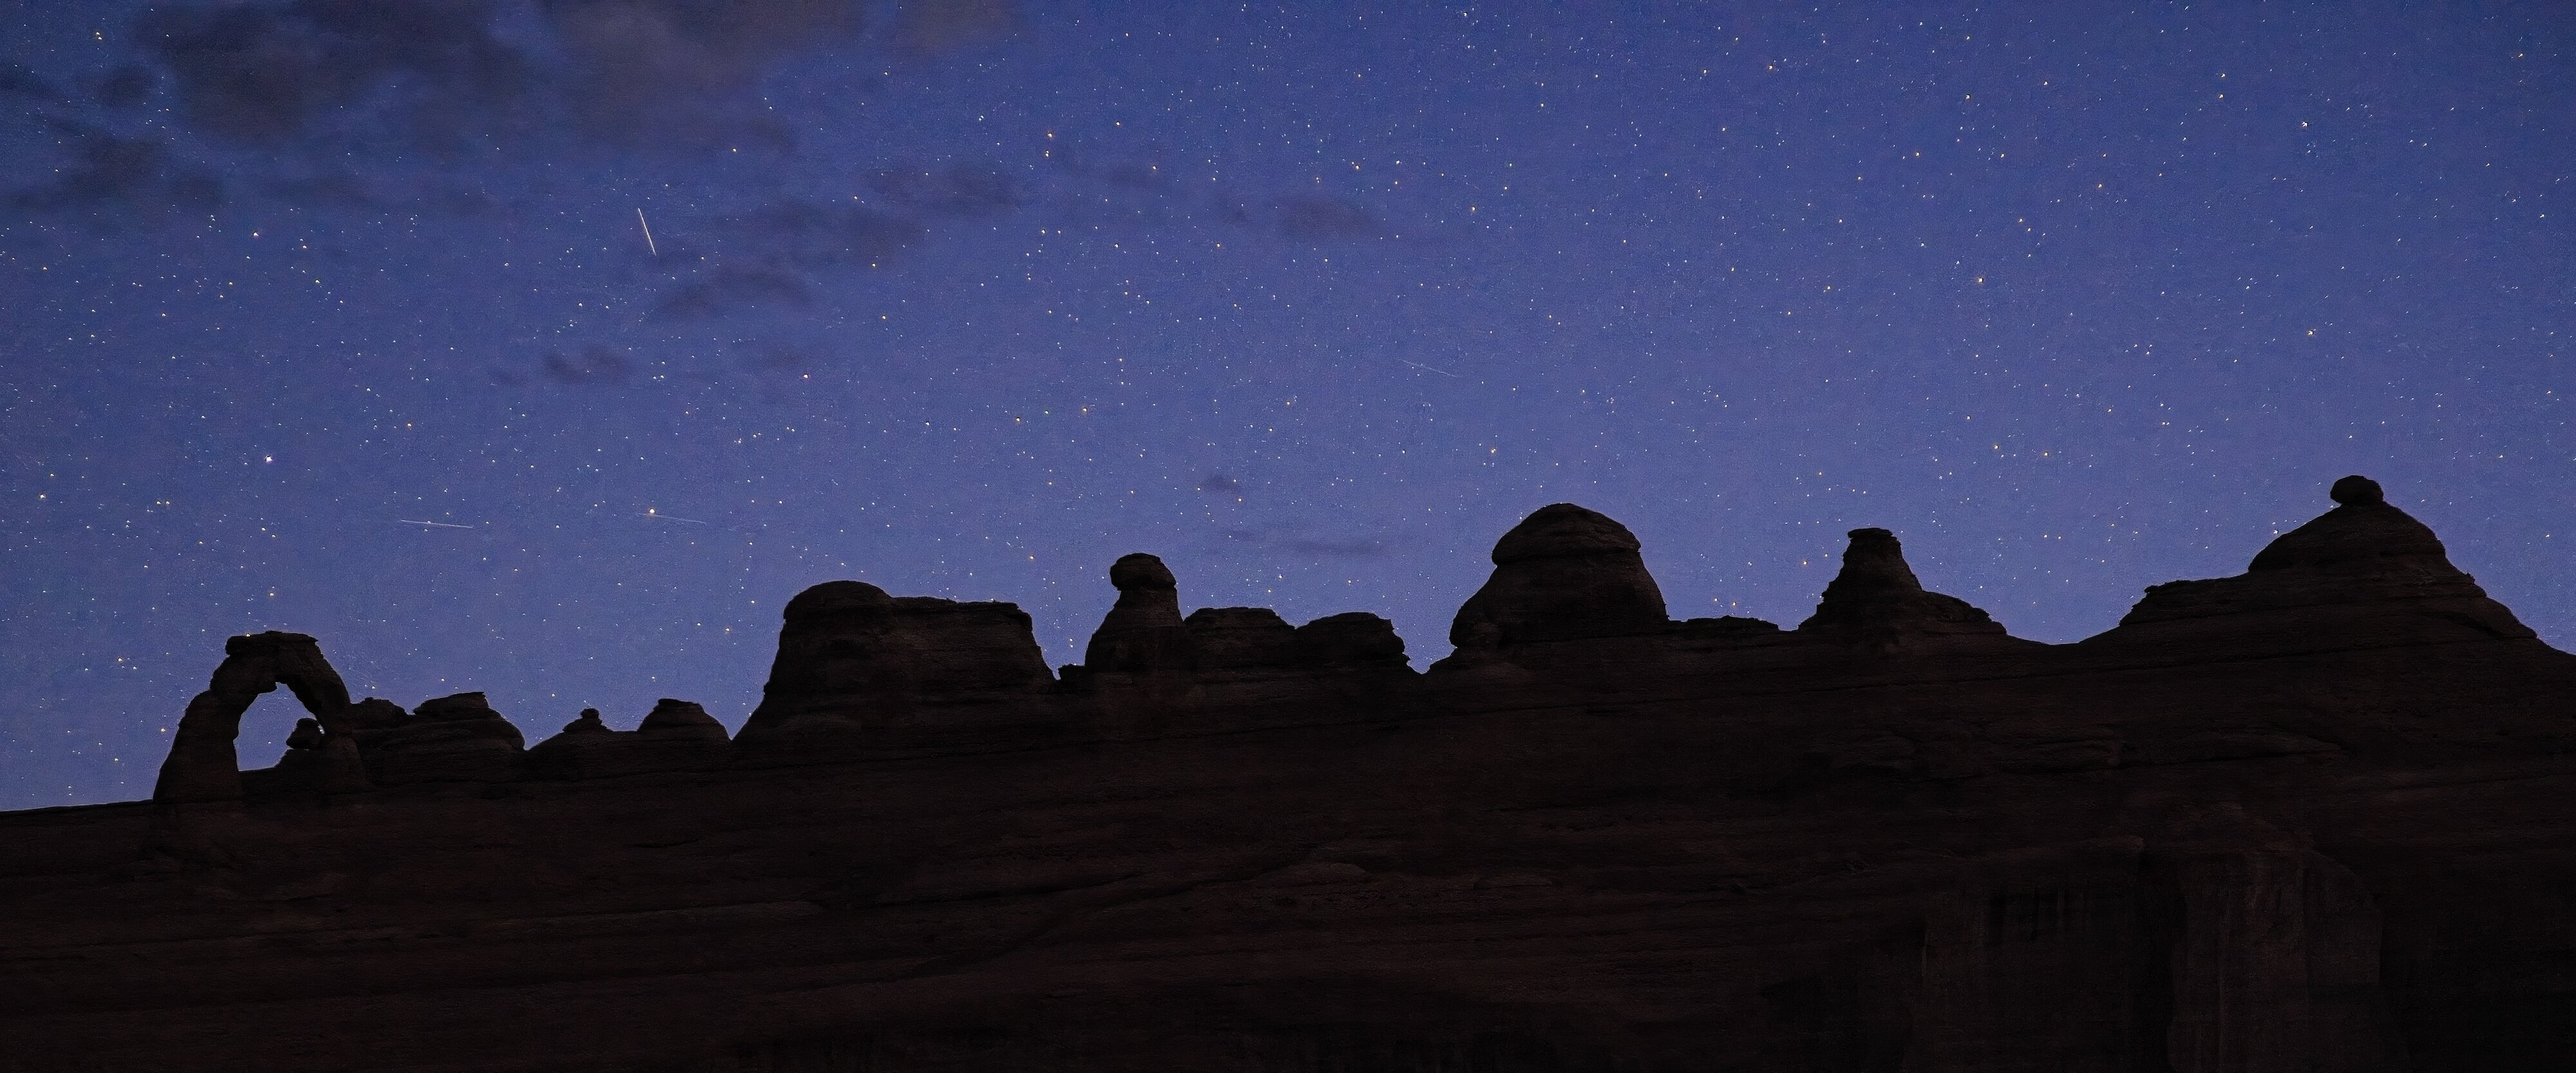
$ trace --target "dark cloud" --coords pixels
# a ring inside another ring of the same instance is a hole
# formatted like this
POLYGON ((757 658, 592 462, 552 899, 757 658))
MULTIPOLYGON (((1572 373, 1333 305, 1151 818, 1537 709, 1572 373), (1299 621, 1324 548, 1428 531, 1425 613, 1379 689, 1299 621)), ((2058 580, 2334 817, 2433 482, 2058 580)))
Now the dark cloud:
POLYGON ((870 186, 888 204, 924 215, 969 218, 997 215, 1016 209, 1023 201, 1012 182, 995 167, 960 163, 936 170, 913 167, 898 167, 879 170, 870 177, 870 186))
POLYGON ((135 35, 142 47, 172 75, 183 116, 205 133, 253 144, 274 144, 307 135, 327 115, 381 99, 399 111, 493 116, 521 106, 541 80, 531 60, 492 33, 493 6, 480 0, 381 0, 366 3, 296 0, 288 3, 153 8, 136 19, 135 35))
POLYGON ((1380 232, 1376 220, 1364 207, 1342 199, 1320 195, 1292 195, 1279 198, 1275 204, 1274 224, 1281 233, 1290 238, 1308 241, 1373 237, 1380 232))
POLYGON ((793 345, 772 345, 760 349, 742 358, 743 364, 757 372, 768 373, 784 373, 813 367, 819 363, 819 356, 807 349, 793 345))
POLYGON ((859 0, 559 0, 546 6, 576 68, 568 96, 583 130, 599 138, 631 144, 663 144, 675 139, 690 147, 714 147, 738 135, 778 145, 785 130, 751 109, 750 86, 770 65, 800 51, 853 38, 863 23, 859 0))
POLYGON ((807 273, 828 268, 878 264, 922 242, 927 230, 918 219, 888 214, 863 206, 780 199, 748 213, 725 216, 706 226, 706 253, 672 244, 673 256, 700 256, 707 264, 696 277, 664 296, 655 313, 663 319, 701 319, 757 307, 810 305, 813 288, 807 273))
POLYGON ((1223 473, 1209 473, 1198 485, 1198 491, 1216 494, 1238 495, 1242 490, 1241 482, 1223 473))
POLYGON ((712 231, 716 248, 736 260, 779 261, 810 268, 852 264, 874 264, 922 242, 927 232, 920 220, 881 212, 861 205, 780 199, 751 212, 723 218, 712 231))
POLYGON ((386 202, 364 178, 348 172, 329 172, 324 174, 274 179, 262 184, 262 192, 282 199, 310 205, 380 210, 386 207, 386 202))
POLYGON ((284 2, 159 7, 136 19, 135 39, 172 78, 183 116, 205 133, 244 143, 271 146, 303 139, 360 140, 392 131, 419 146, 453 149, 476 140, 510 140, 566 126, 592 141, 683 149, 783 142, 785 129, 763 115, 750 88, 762 72, 797 52, 851 39, 862 24, 860 0, 544 0, 530 9, 483 0, 288 0, 284 2), (504 36, 497 27, 522 11, 536 14, 535 32, 504 36))
POLYGON ((1223 533, 1227 540, 1246 545, 1271 548, 1299 555, 1332 558, 1368 558, 1386 555, 1391 551, 1384 541, 1367 537, 1327 538, 1295 535, 1285 529, 1268 531, 1245 529, 1231 529, 1223 533))
POLYGON ((1342 558, 1365 558, 1386 555, 1389 550, 1383 542, 1372 539, 1350 539, 1344 540, 1309 538, 1291 538, 1277 542, 1277 546, 1288 551, 1316 556, 1342 558))
POLYGON ((541 370, 547 378, 559 383, 571 385, 611 385, 623 383, 629 374, 630 362, 624 353, 613 348, 595 344, 582 348, 577 354, 558 351, 549 352, 542 361, 541 370))
POLYGON ((129 65, 120 67, 99 80, 93 92, 94 97, 100 105, 113 109, 137 108, 148 100, 158 80, 152 72, 141 67, 129 65))
POLYGON ((60 100, 62 96, 51 84, 21 64, 13 62, 0 62, 0 96, 23 96, 50 102, 60 100))
POLYGON ((694 280, 666 294, 656 307, 655 315, 661 319, 680 320, 704 319, 749 309, 777 306, 803 306, 811 303, 811 288, 802 274, 782 267, 753 265, 726 265, 712 268, 694 280))
POLYGON ((962 47, 1011 33, 1019 27, 1016 5, 1007 0, 908 0, 898 5, 895 15, 895 40, 898 47, 916 54, 932 54, 962 47))
POLYGON ((156 218, 177 211, 204 211, 219 205, 223 198, 222 182, 212 174, 178 159, 165 141, 148 137, 123 137, 107 130, 65 123, 58 128, 69 137, 69 162, 50 183, 10 193, 8 202, 16 208, 41 211, 85 210, 130 213, 156 218))

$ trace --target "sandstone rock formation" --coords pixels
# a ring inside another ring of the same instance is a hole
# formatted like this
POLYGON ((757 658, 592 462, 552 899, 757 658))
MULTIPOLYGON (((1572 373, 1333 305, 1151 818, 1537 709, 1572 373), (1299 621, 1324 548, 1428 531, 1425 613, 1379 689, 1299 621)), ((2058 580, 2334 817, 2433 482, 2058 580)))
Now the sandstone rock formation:
POLYGON ((1562 502, 1539 509, 1503 536, 1491 554, 1496 569, 1488 582, 1461 607, 1450 632, 1452 645, 1503 645, 1662 633, 1668 624, 1661 591, 1643 566, 1639 542, 1625 526, 1601 514, 1562 502))
POLYGON ((2239 577, 2156 586, 2114 630, 2070 646, 2019 641, 1965 602, 1922 590, 1889 531, 1856 530, 1842 570, 1797 630, 1740 618, 1670 621, 1625 527, 1570 504, 1544 508, 1502 539, 1492 579, 1461 609, 1450 655, 1417 675, 1385 619, 1354 612, 1292 626, 1267 609, 1180 609, 1181 581, 1149 555, 1112 568, 1119 599, 1082 664, 1049 675, 1016 607, 892 596, 858 581, 820 584, 789 602, 765 700, 733 740, 699 706, 668 698, 626 731, 589 710, 533 749, 480 695, 351 703, 312 638, 276 632, 232 639, 208 690, 190 703, 154 801, 0 815, 0 1069, 1639 1071, 1724 1070, 2482 1071, 2564 1069, 2576 996, 2576 658, 2542 645, 2366 479, 2345 478, 2327 515, 2272 542, 2239 577), (283 682, 313 713, 276 767, 236 772, 230 741, 251 698, 283 682))
POLYGON ((1799 631, 1845 643, 1887 648, 1933 639, 2005 637, 2006 630, 1983 611, 1958 598, 1925 590, 1903 557, 1901 542, 1888 529, 1864 528, 1851 531, 1841 570, 1827 587, 1815 614, 1798 626, 1799 631))
POLYGON ((868 728, 906 725, 926 711, 962 702, 1016 700, 1045 690, 1053 683, 1030 629, 1029 617, 1014 605, 912 597, 896 598, 864 582, 840 581, 816 585, 797 595, 785 608, 779 652, 760 704, 741 731, 746 742, 768 741, 782 749, 849 740, 848 734, 868 728))
POLYGON ((1176 578, 1159 558, 1139 552, 1121 557, 1111 568, 1110 579, 1120 596, 1090 640, 1083 665, 1093 671, 1130 672, 1187 671, 1197 666, 1197 651, 1192 632, 1179 611, 1176 578))

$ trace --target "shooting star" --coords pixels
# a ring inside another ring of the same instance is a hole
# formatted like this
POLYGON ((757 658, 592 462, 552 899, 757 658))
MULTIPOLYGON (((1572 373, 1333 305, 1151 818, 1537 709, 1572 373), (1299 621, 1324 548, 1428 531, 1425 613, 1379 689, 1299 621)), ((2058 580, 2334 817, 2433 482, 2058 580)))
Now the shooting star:
POLYGON ((664 520, 703 525, 710 524, 705 521, 675 516, 659 514, 656 509, 649 508, 640 514, 640 516, 658 520, 664 520))
POLYGON ((648 244, 648 250, 653 256, 658 257, 658 250, 642 209, 639 206, 636 210, 639 222, 648 244))
POLYGON ((1456 373, 1403 359, 1396 359, 1401 363, 1414 368, 1437 373, 1454 378, 1462 378, 1456 373))
POLYGON ((475 526, 444 523, 428 520, 397 519, 396 524, 416 525, 431 527, 458 529, 473 529, 475 526))

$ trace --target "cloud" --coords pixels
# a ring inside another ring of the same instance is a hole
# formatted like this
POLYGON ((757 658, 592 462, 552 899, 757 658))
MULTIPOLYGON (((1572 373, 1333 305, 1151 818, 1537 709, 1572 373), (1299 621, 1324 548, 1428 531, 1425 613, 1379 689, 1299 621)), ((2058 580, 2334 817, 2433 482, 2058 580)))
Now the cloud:
POLYGON ((995 167, 958 163, 936 171, 917 167, 898 167, 879 170, 870 177, 870 185, 886 203, 925 215, 970 218, 998 215, 1018 208, 1023 201, 1011 182, 995 167))
POLYGON ((388 206, 363 177, 344 171, 331 171, 313 175, 273 179, 263 184, 261 188, 264 193, 301 204, 379 210, 388 206))
POLYGON ((1289 535, 1282 535, 1286 528, 1267 531, 1244 529, 1226 530, 1223 534, 1227 540, 1241 544, 1272 548, 1298 555, 1332 558, 1369 558, 1387 555, 1391 550, 1384 541, 1367 537, 1329 538, 1289 535))
POLYGON ((1288 551, 1325 557, 1352 558, 1374 557, 1387 554, 1388 549, 1383 542, 1372 539, 1353 539, 1343 540, 1308 538, 1292 538, 1278 542, 1278 546, 1288 551))
POLYGON ((244 143, 271 145, 312 134, 322 119, 361 104, 380 104, 396 114, 496 117, 524 105, 541 80, 534 62, 492 32, 494 8, 480 0, 380 0, 368 3, 294 0, 286 3, 152 8, 137 18, 133 32, 145 51, 171 74, 182 115, 204 133, 244 143))
POLYGON ((1019 27, 1016 5, 1006 0, 909 0, 897 6, 895 39, 898 47, 915 54, 931 54, 948 51, 1011 33, 1019 27))
POLYGON ((1363 207, 1349 201, 1328 196, 1300 194, 1280 197, 1274 205, 1274 223, 1281 234, 1294 239, 1309 241, 1374 237, 1380 232, 1375 217, 1363 207))
POLYGON ((808 268, 879 262, 923 241, 927 230, 918 219, 881 212, 861 205, 779 199, 753 211, 719 219, 713 230, 715 247, 738 259, 780 261, 808 268))
POLYGON ((654 310, 658 318, 670 320, 706 319, 739 311, 774 306, 804 306, 811 303, 811 288, 802 275, 782 267, 751 265, 725 265, 712 268, 697 279, 666 294, 654 310))
POLYGON ((103 106, 113 109, 134 108, 146 103, 157 83, 157 78, 152 72, 139 66, 125 65, 115 69, 99 80, 94 89, 94 99, 103 106))
POLYGON ((0 96, 22 96, 49 102, 61 101, 63 95, 48 82, 23 65, 15 62, 0 62, 0 96))
POLYGON ((860 0, 561 0, 546 6, 575 69, 568 96, 581 129, 595 137, 631 145, 676 139, 692 147, 715 147, 737 134, 774 144, 784 139, 783 130, 750 108, 755 102, 747 91, 768 66, 814 47, 854 39, 863 22, 860 0))
MULTIPOLYGON (((725 216, 699 228, 706 236, 705 265, 694 278, 664 296, 655 312, 662 319, 702 319, 754 308, 809 305, 814 291, 808 273, 836 267, 878 264, 921 243, 927 232, 922 221, 859 205, 780 199, 750 212, 725 216)), ((689 256, 695 247, 672 244, 665 256, 689 256)))
POLYGON ((125 137, 106 130, 78 124, 56 124, 69 139, 69 163, 51 182, 11 193, 7 201, 15 208, 43 211, 81 210, 134 213, 155 218, 176 211, 205 211, 223 201, 222 182, 211 173, 176 158, 165 141, 148 137, 125 137))
POLYGON ((583 348, 576 354, 554 351, 547 353, 540 366, 545 376, 559 383, 571 385, 610 385, 623 383, 628 376, 630 363, 625 354, 608 346, 594 344, 583 348))
POLYGON ((482 0, 286 0, 153 8, 137 18, 133 34, 148 56, 169 73, 182 114, 200 131, 239 143, 268 147, 300 140, 362 142, 390 129, 420 147, 455 150, 477 141, 506 141, 563 130, 603 143, 685 149, 712 149, 747 139, 763 145, 784 141, 784 129, 764 115, 751 88, 761 74, 797 53, 855 39, 862 22, 862 0, 541 0, 530 8, 482 0))

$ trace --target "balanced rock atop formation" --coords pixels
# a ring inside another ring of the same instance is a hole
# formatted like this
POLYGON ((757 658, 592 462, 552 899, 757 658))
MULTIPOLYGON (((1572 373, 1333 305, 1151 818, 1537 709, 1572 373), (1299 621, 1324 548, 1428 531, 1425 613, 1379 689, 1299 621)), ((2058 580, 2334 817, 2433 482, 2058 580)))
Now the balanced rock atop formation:
POLYGON ((893 598, 872 584, 846 580, 816 584, 796 596, 784 607, 779 649, 761 702, 742 728, 745 738, 756 738, 806 719, 860 724, 909 716, 919 704, 1022 694, 1044 689, 1051 681, 1027 614, 1012 603, 964 602, 924 597, 893 598))
POLYGON ((1093 671, 1146 673, 1186 671, 1197 667, 1197 653, 1192 632, 1179 611, 1176 577, 1157 556, 1134 552, 1117 559, 1110 571, 1110 580, 1119 593, 1117 601, 1089 641, 1083 666, 1093 671))
POLYGON ((1663 596, 1642 562, 1639 540, 1623 525, 1604 515, 1573 504, 1561 503, 1540 508, 1504 535, 1491 553, 1496 568, 1486 584, 1459 609, 1450 632, 1451 643, 1464 649, 1531 643, 1656 634, 1670 628, 1663 596))
POLYGON ((1840 571, 1826 589, 1815 613, 1798 627, 1798 632, 1849 643, 1881 647, 1900 646, 1917 639, 1968 637, 2004 637, 2006 630, 1985 612, 1958 598, 1926 590, 1906 562, 1900 542, 1891 531, 1881 528, 1852 529, 1840 571))
POLYGON ((2448 560, 2446 549, 2431 529, 2387 501, 2380 484, 2357 474, 2336 480, 2329 493, 2337 507, 2276 539, 2253 558, 2246 573, 2228 578, 2179 581, 2151 587, 2115 629, 2096 641, 2147 641, 2213 633, 2267 633, 2282 639, 2364 644, 2449 638, 2531 639, 2536 635, 2448 560))

